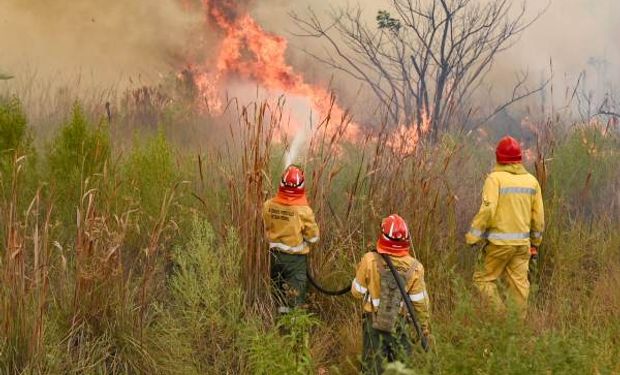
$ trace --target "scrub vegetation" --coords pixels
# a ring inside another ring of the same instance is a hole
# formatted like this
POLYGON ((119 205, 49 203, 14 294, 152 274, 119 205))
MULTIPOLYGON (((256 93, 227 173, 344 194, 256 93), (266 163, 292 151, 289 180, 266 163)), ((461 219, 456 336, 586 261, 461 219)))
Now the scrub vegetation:
MULTIPOLYGON (((0 262, 0 374, 355 374, 361 349, 361 307, 349 296, 333 298, 311 292, 309 309, 281 318, 275 316, 266 281, 267 250, 262 237, 260 206, 275 190, 288 142, 281 114, 285 102, 237 107, 233 102, 224 117, 212 120, 183 104, 161 105, 134 102, 127 94, 110 117, 92 102, 63 107, 62 118, 42 133, 40 124, 30 121, 18 97, 0 96, 0 240, 3 250, 0 262)), ((322 231, 320 243, 313 248, 310 260, 313 275, 328 288, 337 289, 351 282, 359 257, 374 245, 380 218, 396 211, 409 222, 417 257, 424 263, 432 310, 433 351, 424 355, 418 348, 408 364, 393 366, 387 374, 620 374, 620 139, 617 125, 595 121, 575 125, 555 118, 537 123, 537 131, 513 135, 526 139, 531 155, 525 166, 538 177, 544 192, 547 225, 537 267, 530 274, 533 287, 527 321, 523 322, 511 314, 496 316, 480 305, 470 280, 480 252, 464 245, 463 236, 480 202, 479 194, 485 175, 493 165, 494 141, 504 134, 442 133, 434 144, 395 142, 379 126, 353 142, 346 134, 347 118, 330 118, 314 129, 306 156, 299 161, 306 169, 308 196, 322 231)))

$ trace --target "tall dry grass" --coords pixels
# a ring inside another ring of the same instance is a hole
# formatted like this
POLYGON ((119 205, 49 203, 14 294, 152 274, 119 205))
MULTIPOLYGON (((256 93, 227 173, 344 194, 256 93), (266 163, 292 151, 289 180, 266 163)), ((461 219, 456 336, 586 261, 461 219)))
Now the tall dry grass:
MULTIPOLYGON (((5 373, 109 373, 113 374, 258 373, 315 373, 320 367, 335 373, 356 373, 361 344, 360 307, 350 297, 332 298, 311 292, 309 311, 283 321, 272 316, 268 284, 268 260, 261 219, 262 202, 276 191, 277 179, 283 168, 282 155, 288 146, 283 115, 285 101, 244 106, 233 102, 228 109, 227 135, 199 153, 168 141, 164 130, 145 140, 136 137, 129 148, 107 147, 115 142, 113 124, 90 120, 92 114, 67 116, 55 137, 57 143, 41 152, 28 146, 28 130, 9 143, 12 151, 0 154, 2 193, 0 207, 3 220, 1 237, 5 250, 2 262, 2 335, 0 365, 5 373), (72 192, 59 198, 57 191, 72 192)), ((483 178, 492 166, 492 142, 461 134, 444 134, 438 143, 420 143, 413 147, 391 141, 389 128, 369 129, 356 140, 348 138, 349 117, 339 118, 324 117, 314 129, 303 164, 308 180, 309 197, 322 230, 321 242, 311 250, 311 270, 325 286, 335 289, 350 283, 358 259, 374 245, 380 218, 397 211, 410 223, 416 255, 425 265, 437 344, 433 355, 414 354, 412 365, 420 373, 612 373, 619 369, 617 345, 620 271, 617 198, 619 141, 617 131, 596 123, 570 127, 556 121, 540 123, 536 157, 527 165, 544 187, 548 224, 533 289, 530 318, 525 324, 511 318, 484 318, 468 281, 478 256, 460 240, 477 208, 483 178)), ((12 139, 11 124, 26 123, 19 107, 1 102, 0 125, 3 140, 12 139)))

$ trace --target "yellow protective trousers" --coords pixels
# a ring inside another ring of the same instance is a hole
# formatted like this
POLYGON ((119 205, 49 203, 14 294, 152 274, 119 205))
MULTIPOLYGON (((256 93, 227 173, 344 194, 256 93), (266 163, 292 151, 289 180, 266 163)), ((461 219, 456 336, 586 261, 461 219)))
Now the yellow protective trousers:
POLYGON ((525 316, 530 286, 528 278, 529 261, 530 259, 529 246, 525 245, 496 245, 489 242, 484 249, 484 258, 478 269, 474 272, 473 279, 474 283, 480 292, 483 298, 499 311, 505 311, 505 306, 498 290, 497 280, 502 277, 506 283, 509 297, 524 318, 525 316))

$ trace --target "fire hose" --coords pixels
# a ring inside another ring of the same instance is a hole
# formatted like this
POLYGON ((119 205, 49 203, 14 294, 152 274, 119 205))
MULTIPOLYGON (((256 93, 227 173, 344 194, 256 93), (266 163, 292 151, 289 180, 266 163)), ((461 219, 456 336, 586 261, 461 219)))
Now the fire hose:
POLYGON ((316 289, 322 293, 331 296, 338 296, 343 295, 349 292, 351 288, 350 286, 347 286, 341 289, 333 291, 332 290, 328 290, 319 285, 312 275, 309 266, 306 271, 307 277, 311 285, 316 289))
MULTIPOLYGON (((412 305, 408 293, 407 293, 402 279, 396 270, 390 257, 385 254, 381 254, 395 279, 399 290, 403 298, 406 307, 411 318, 411 321, 414 328, 420 339, 421 345, 425 352, 429 350, 428 338, 423 334, 412 305)), ((322 293, 331 296, 338 296, 346 294, 350 291, 350 286, 337 290, 328 290, 318 284, 312 275, 309 266, 306 271, 307 276, 310 283, 313 287, 322 293)))

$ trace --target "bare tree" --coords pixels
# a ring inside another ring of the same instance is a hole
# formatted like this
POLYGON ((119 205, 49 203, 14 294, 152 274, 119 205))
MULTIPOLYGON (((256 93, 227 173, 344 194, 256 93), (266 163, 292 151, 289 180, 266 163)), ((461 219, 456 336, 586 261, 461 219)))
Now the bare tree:
MULTIPOLYGON (((299 29, 298 36, 322 38, 325 42, 323 54, 305 50, 319 61, 364 83, 388 112, 390 123, 401 125, 426 124, 434 138, 451 124, 468 122, 476 108, 471 105, 471 97, 482 84, 497 55, 514 44, 522 32, 538 19, 542 12, 531 18, 527 18, 525 3, 513 12, 511 0, 497 0, 481 3, 477 0, 390 0, 390 10, 380 10, 376 17, 376 24, 368 24, 363 20, 361 6, 333 9, 326 25, 312 9, 302 16, 290 14, 299 29)), ((519 73, 509 98, 502 99, 495 109, 480 117, 481 121, 486 121, 510 105, 541 90, 548 81, 531 88, 527 85, 528 73, 519 73)))

